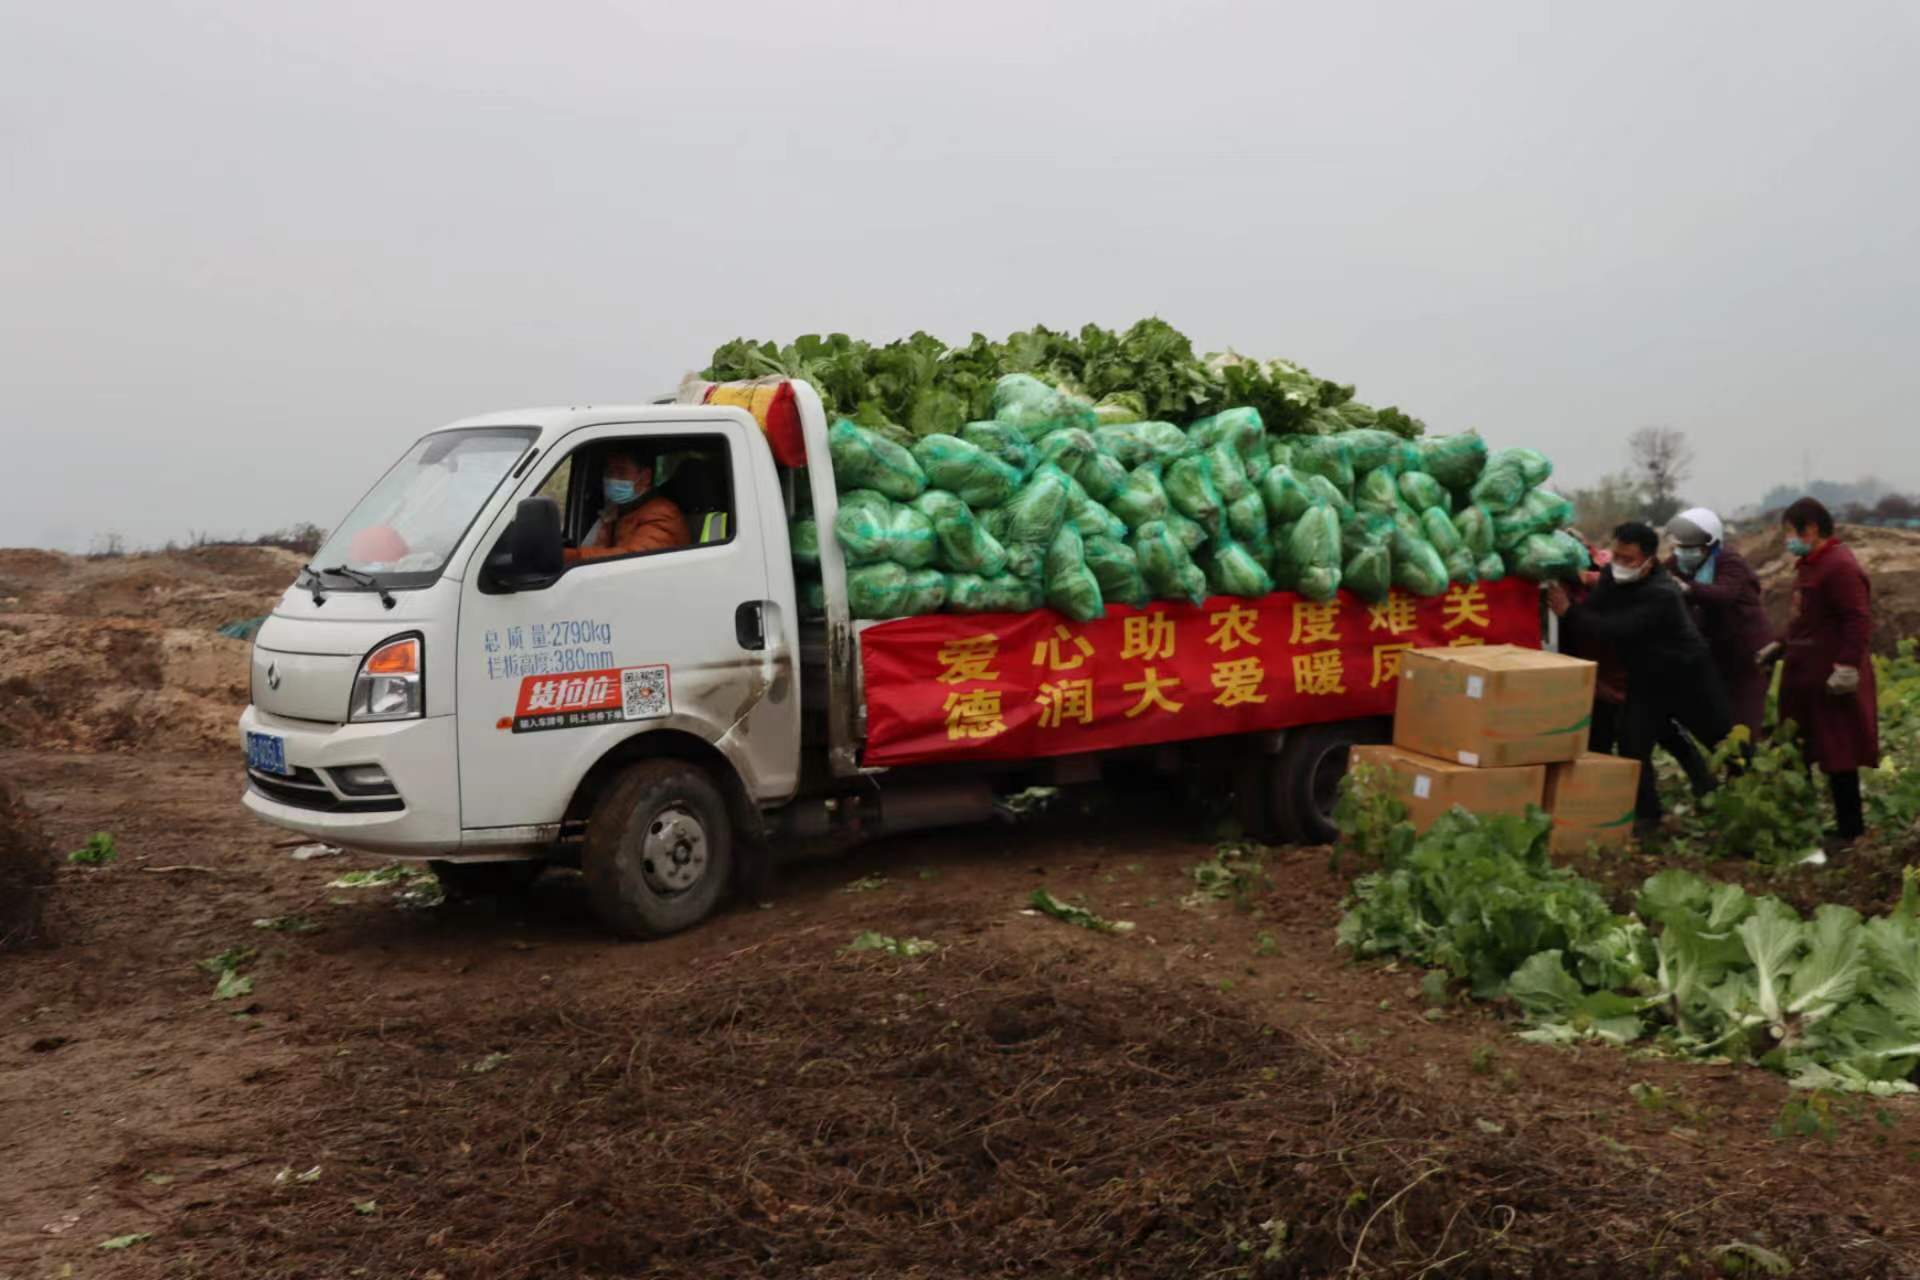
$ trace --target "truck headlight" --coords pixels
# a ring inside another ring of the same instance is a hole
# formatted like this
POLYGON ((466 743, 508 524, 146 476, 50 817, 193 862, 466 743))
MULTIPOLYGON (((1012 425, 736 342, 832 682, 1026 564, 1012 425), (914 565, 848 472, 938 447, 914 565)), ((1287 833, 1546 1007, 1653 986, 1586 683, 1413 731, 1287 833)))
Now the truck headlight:
POLYGON ((421 717, 424 713, 423 678, 423 642, 417 635, 385 642, 371 651, 363 661, 354 683, 349 710, 349 720, 357 722, 402 720, 421 717))

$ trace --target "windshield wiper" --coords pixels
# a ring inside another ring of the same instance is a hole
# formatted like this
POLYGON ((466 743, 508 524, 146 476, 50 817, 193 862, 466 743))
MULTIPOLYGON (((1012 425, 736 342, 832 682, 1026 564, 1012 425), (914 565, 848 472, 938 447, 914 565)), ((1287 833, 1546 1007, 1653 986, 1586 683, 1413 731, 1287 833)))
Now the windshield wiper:
POLYGON ((344 577, 351 581, 371 588, 376 591, 383 606, 390 610, 396 607, 396 600, 388 590, 374 577, 362 571, 352 569, 343 564, 322 570, 323 573, 329 573, 344 577))
MULTIPOLYGON (((325 604, 325 598, 323 591, 323 580, 321 572, 310 563, 304 563, 300 569, 300 577, 310 579, 309 584, 312 595, 312 601, 317 607, 325 604)), ((300 578, 296 578, 296 586, 299 585, 300 578)))

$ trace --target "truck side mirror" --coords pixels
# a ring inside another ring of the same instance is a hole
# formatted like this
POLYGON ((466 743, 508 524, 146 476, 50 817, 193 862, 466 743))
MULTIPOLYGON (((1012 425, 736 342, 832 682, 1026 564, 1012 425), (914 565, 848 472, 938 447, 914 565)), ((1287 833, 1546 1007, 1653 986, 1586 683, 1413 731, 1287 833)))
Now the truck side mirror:
POLYGON ((560 509, 554 499, 543 497, 529 497, 518 502, 510 534, 511 576, 517 579, 550 580, 559 576, 564 570, 563 544, 560 509))

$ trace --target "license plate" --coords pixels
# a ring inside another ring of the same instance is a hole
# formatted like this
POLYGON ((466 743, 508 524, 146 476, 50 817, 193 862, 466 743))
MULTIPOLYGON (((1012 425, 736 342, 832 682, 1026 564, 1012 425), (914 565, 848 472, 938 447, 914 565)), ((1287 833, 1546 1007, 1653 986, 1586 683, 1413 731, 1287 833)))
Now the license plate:
POLYGON ((248 767, 261 772, 284 776, 292 773, 286 763, 284 739, 280 736, 249 731, 246 735, 246 751, 248 767))

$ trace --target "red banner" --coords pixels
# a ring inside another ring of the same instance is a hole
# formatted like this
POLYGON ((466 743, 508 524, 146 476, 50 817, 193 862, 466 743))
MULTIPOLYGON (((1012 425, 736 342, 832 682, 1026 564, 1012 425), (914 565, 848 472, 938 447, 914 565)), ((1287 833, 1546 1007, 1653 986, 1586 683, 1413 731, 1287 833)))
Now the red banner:
POLYGON ((1401 655, 1412 649, 1481 644, 1541 645, 1539 592, 1531 582, 1512 580, 1452 587, 1444 597, 1419 599, 1396 592, 1376 606, 1344 592, 1324 605, 1287 592, 1252 600, 1216 596, 1201 606, 1160 602, 1143 609, 1111 605, 1101 621, 1073 624, 1049 609, 1023 614, 937 615, 895 620, 869 627, 860 636, 869 727, 864 763, 886 765, 967 759, 1022 759, 1262 730, 1392 713, 1401 655))

